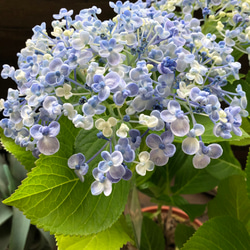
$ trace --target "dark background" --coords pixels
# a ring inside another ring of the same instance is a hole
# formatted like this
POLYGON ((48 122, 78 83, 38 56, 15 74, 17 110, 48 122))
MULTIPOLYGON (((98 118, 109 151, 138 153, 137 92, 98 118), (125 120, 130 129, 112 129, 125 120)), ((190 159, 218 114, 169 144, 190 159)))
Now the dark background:
MULTIPOLYGON (((35 25, 39 25, 44 21, 49 35, 52 30, 51 27, 51 23, 53 20, 53 14, 58 14, 61 8, 71 9, 75 11, 72 16, 73 19, 82 9, 92 7, 94 5, 102 9, 102 13, 98 17, 102 20, 111 19, 115 14, 109 6, 109 1, 105 0, 96 0, 92 1, 86 0, 15 0, 0 0, 0 15, 1 19, 0 26, 0 72, 2 69, 2 64, 8 64, 17 68, 17 57, 16 55, 25 45, 26 40, 30 38, 33 34, 32 29, 35 25)), ((5 80, 0 77, 0 98, 6 98, 8 88, 16 88, 16 84, 10 79, 5 80)), ((112 1, 116 3, 116 0, 112 1)))

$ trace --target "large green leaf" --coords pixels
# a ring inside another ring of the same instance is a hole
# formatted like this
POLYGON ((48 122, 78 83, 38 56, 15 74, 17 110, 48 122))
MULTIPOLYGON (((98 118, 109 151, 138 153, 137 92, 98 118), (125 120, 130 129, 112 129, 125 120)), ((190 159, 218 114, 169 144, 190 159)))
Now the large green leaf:
POLYGON ((208 173, 209 173, 216 178, 220 180, 224 179, 232 175, 244 175, 244 171, 242 171, 241 166, 237 159, 235 157, 228 142, 223 142, 225 143, 221 143, 221 145, 223 149, 223 155, 219 158, 218 159, 213 161, 208 165, 206 169, 208 173))
POLYGON ((70 236, 60 235, 56 236, 58 248, 58 250, 87 250, 100 249, 104 250, 119 249, 125 244, 132 241, 132 240, 128 234, 126 229, 126 225, 124 225, 124 221, 120 219, 114 224, 109 228, 104 231, 94 234, 86 236, 70 236))
POLYGON ((175 231, 175 243, 179 250, 180 249, 181 249, 188 239, 194 234, 195 230, 193 227, 183 224, 181 224, 181 223, 177 225, 175 231))
MULTIPOLYGON (((188 194, 204 192, 208 191, 212 189, 219 183, 218 179, 209 174, 206 170, 206 168, 204 169, 196 169, 193 167, 192 160, 192 156, 189 156, 185 155, 185 157, 183 157, 182 161, 177 163, 182 166, 176 174, 174 185, 171 189, 172 191, 175 195, 180 194, 188 194)), ((175 166, 178 167, 178 165, 175 166)))
POLYGON ((250 219, 250 201, 247 195, 246 184, 244 177, 235 175, 221 181, 218 188, 218 194, 213 200, 209 202, 208 207, 208 214, 210 218, 225 215, 229 215, 236 218, 241 221, 246 225, 250 219))
POLYGON ((42 227, 45 231, 49 230, 52 234, 79 235, 87 235, 99 232, 108 228, 119 218, 125 206, 129 190, 129 182, 121 181, 113 186, 113 190, 109 198, 103 195, 93 196, 90 191, 91 184, 94 180, 91 170, 95 167, 95 162, 89 164, 90 168, 88 173, 85 177, 85 181, 82 183, 72 170, 67 165, 68 158, 79 150, 85 155, 87 160, 93 156, 100 148, 104 143, 102 139, 97 139, 95 130, 91 131, 87 131, 76 129, 69 120, 60 118, 61 129, 58 138, 60 142, 60 149, 55 155, 49 156, 42 156, 36 163, 37 167, 33 168, 16 192, 10 197, 4 201, 5 204, 15 206, 24 212, 31 222, 39 227, 42 227), (77 146, 75 151, 75 145, 77 146))
POLYGON ((247 159, 246 168, 246 174, 247 178, 246 176, 247 180, 246 178, 247 190, 248 197, 250 200, 250 148, 249 150, 247 159))
POLYGON ((34 166, 35 168, 35 162, 36 158, 33 156, 31 151, 26 151, 26 149, 19 146, 20 145, 15 144, 14 140, 5 136, 2 128, 0 128, 0 133, 1 141, 6 151, 10 152, 12 154, 16 157, 18 161, 20 161, 23 166, 25 166, 26 170, 30 171, 34 166))
POLYGON ((160 227, 160 226, 156 224, 153 220, 145 216, 144 215, 143 220, 142 228, 141 241, 140 250, 153 250, 155 249, 160 250, 164 250, 165 248, 165 242, 163 232, 160 227))
POLYGON ((184 246, 181 250, 199 250, 203 249, 222 250, 228 249, 233 250, 248 250, 250 245, 250 237, 246 229, 242 223, 236 219, 232 217, 228 216, 223 216, 221 217, 216 217, 204 223, 196 232, 184 246))

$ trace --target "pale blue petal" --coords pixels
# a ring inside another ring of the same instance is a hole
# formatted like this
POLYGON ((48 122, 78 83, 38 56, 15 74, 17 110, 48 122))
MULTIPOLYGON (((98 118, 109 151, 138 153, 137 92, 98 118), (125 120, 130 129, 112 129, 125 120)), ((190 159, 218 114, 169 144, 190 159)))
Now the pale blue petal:
POLYGON ((125 103, 125 98, 123 96, 121 91, 116 92, 113 96, 113 99, 116 105, 120 106, 123 105, 124 101, 125 103))
POLYGON ((60 131, 60 124, 58 122, 54 121, 53 121, 49 124, 48 129, 49 127, 49 132, 48 136, 50 137, 54 137, 57 136, 60 131))
POLYGON ((208 154, 207 154, 210 158, 215 159, 219 158, 222 155, 223 151, 222 147, 218 144, 211 144, 207 147, 209 148, 208 154))
POLYGON ((43 137, 43 133, 42 135, 40 128, 41 130, 42 126, 38 124, 34 125, 30 130, 30 134, 34 139, 39 140, 43 137))
POLYGON ((109 171, 110 174, 112 178, 117 179, 122 178, 125 173, 126 173, 125 168, 121 165, 120 165, 116 167, 111 167, 109 171))
POLYGON ((126 167, 125 166, 125 171, 126 171, 122 178, 122 179, 126 180, 130 180, 132 176, 133 175, 131 170, 126 167))
POLYGON ((196 154, 193 158, 193 163, 194 167, 198 169, 202 169, 206 167, 210 162, 210 157, 206 155, 203 154, 199 155, 201 154, 196 154))
POLYGON ((98 98, 100 101, 104 101, 105 100, 109 97, 110 93, 110 88, 106 86, 105 87, 100 89, 98 96, 98 98))
POLYGON ((133 83, 129 83, 126 87, 126 89, 130 91, 130 92, 129 96, 132 97, 137 95, 139 90, 139 88, 137 84, 133 83))
POLYGON ((183 152, 189 155, 192 155, 198 152, 199 148, 199 143, 197 139, 196 138, 188 137, 184 139, 182 143, 182 148, 183 152))
POLYGON ((75 166, 79 165, 85 161, 85 157, 82 153, 78 153, 73 155, 68 159, 68 165, 71 169, 75 169, 75 166))
POLYGON ((102 158, 106 161, 112 161, 112 158, 108 151, 102 151, 101 154, 102 158))
POLYGON ((104 173, 108 172, 110 168, 109 164, 105 161, 102 161, 98 163, 98 170, 103 173, 104 173))
POLYGON ((177 101, 173 100, 171 100, 170 102, 169 100, 168 106, 168 110, 173 114, 177 113, 175 112, 181 109, 180 106, 180 105, 177 101))
POLYGON ((167 161, 168 163, 169 158, 170 157, 168 157, 164 154, 163 150, 162 150, 158 148, 159 149, 152 149, 150 153, 150 160, 153 161, 154 164, 158 166, 162 166, 166 165, 167 161))
POLYGON ((91 191, 92 195, 97 195, 101 194, 104 190, 104 185, 101 183, 97 181, 94 181, 91 185, 91 191))
POLYGON ((147 146, 152 149, 159 148, 159 146, 162 142, 162 140, 160 136, 155 134, 151 134, 147 136, 146 141, 147 146))
POLYGON ((166 156, 171 157, 175 154, 176 150, 176 148, 174 144, 167 144, 166 146, 165 144, 165 149, 163 149, 163 153, 164 152, 166 156))
POLYGON ((119 151, 114 151, 111 155, 113 163, 114 166, 118 166, 122 164, 123 160, 123 157, 121 152, 119 151))
POLYGON ((107 56, 108 61, 111 66, 115 66, 119 64, 121 59, 121 58, 120 54, 114 51, 112 51, 108 57, 107 56))
POLYGON ((161 136, 160 136, 164 144, 167 144, 173 142, 174 138, 174 136, 171 130, 170 129, 166 131, 161 134, 161 136))
POLYGON ((171 130, 172 131, 174 135, 181 137, 186 135, 186 133, 187 135, 190 129, 189 121, 187 119, 183 118, 184 119, 177 119, 173 122, 172 122, 170 126, 171 130))
POLYGON ((40 152, 45 155, 52 155, 58 151, 60 147, 60 145, 58 139, 55 137, 50 137, 44 136, 43 138, 38 141, 37 146, 40 152))
POLYGON ((161 113, 161 116, 162 120, 168 123, 170 123, 176 120, 176 116, 171 113, 167 110, 163 110, 161 113))
POLYGON ((104 194, 105 196, 109 196, 111 194, 112 190, 112 182, 110 182, 107 178, 103 184, 104 184, 104 194))

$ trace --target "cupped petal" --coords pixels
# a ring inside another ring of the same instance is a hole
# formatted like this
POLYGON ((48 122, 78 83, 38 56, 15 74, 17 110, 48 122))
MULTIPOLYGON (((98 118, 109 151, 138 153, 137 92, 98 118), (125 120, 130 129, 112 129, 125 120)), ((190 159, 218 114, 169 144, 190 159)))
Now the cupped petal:
POLYGON ((40 152, 45 155, 52 155, 58 151, 60 147, 60 144, 57 138, 56 137, 52 137, 44 136, 43 138, 38 141, 37 146, 40 152))
POLYGON ((81 182, 84 182, 84 176, 78 171, 80 170, 74 170, 75 174, 77 175, 81 182))
POLYGON ((103 191, 105 196, 109 196, 111 194, 112 190, 112 182, 107 179, 106 179, 104 183, 103 182, 104 186, 104 191, 103 191))
POLYGON ((146 168, 144 163, 140 163, 136 165, 136 171, 139 175, 144 176, 146 175, 146 168))
POLYGON ((113 162, 113 166, 117 167, 117 166, 121 165, 123 161, 123 157, 121 152, 119 151, 114 151, 111 155, 112 160, 113 162))
POLYGON ((102 161, 98 163, 98 167, 97 167, 100 172, 105 173, 109 171, 110 169, 110 168, 109 164, 105 161, 102 161))
POLYGON ((111 167, 109 171, 110 174, 112 178, 117 179, 122 178, 126 172, 125 168, 121 165, 120 165, 116 167, 111 167))
POLYGON ((154 165, 153 161, 150 160, 145 163, 145 167, 147 171, 153 171, 154 169, 154 165))
POLYGON ((134 150, 130 149, 131 150, 127 149, 123 155, 123 158, 125 162, 130 162, 134 161, 135 157, 135 153, 134 150))
POLYGON ((169 157, 165 155, 164 151, 160 149, 152 149, 150 153, 150 160, 152 160, 154 164, 158 166, 162 166, 166 165, 167 161, 168 163, 169 157))
POLYGON ((85 157, 82 153, 78 153, 73 155, 68 159, 68 165, 71 169, 75 169, 75 166, 79 165, 85 161, 85 157))
POLYGON ((112 158, 109 152, 107 151, 102 151, 101 153, 101 157, 106 161, 112 161, 112 158))
POLYGON ((123 96, 121 91, 117 91, 113 96, 113 99, 116 105, 120 106, 123 105, 124 101, 125 103, 125 98, 123 96))
POLYGON ((92 195, 97 195, 101 194, 104 190, 104 185, 98 181, 94 181, 91 185, 91 191, 92 195))
POLYGON ((176 120, 176 116, 171 113, 171 112, 167 110, 163 110, 161 113, 161 116, 162 120, 168 123, 170 123, 176 120))
POLYGON ((209 150, 207 154, 210 158, 215 159, 219 158, 223 153, 223 151, 222 147, 218 144, 214 143, 215 144, 210 144, 208 147, 209 150))
POLYGON ((161 134, 161 136, 160 136, 164 144, 167 144, 173 142, 174 138, 174 136, 171 130, 170 129, 166 131, 161 134))
POLYGON ((145 163, 148 161, 149 161, 150 157, 150 154, 146 151, 144 151, 140 153, 138 157, 139 157, 140 162, 145 163))
POLYGON ((189 120, 185 118, 181 118, 177 119, 173 122, 172 122, 170 126, 171 130, 172 131, 174 135, 181 137, 186 135, 189 131, 190 129, 189 120))
POLYGON ((99 119, 95 121, 95 127, 100 130, 102 130, 105 123, 105 120, 101 118, 99 118, 99 119))
POLYGON ((165 144, 165 149, 163 149, 163 153, 164 152, 166 156, 171 157, 175 154, 176 150, 176 148, 174 144, 167 144, 166 146, 165 144))
POLYGON ((38 140, 42 139, 43 135, 41 132, 41 130, 42 126, 38 124, 34 125, 33 128, 32 126, 30 130, 30 134, 34 139, 38 140))
POLYGON ((122 179, 126 180, 130 180, 133 174, 131 170, 126 167, 125 166, 125 171, 126 171, 122 178, 122 179))
POLYGON ((196 154, 193 158, 193 166, 198 169, 202 169, 206 167, 210 162, 210 157, 206 155, 202 154, 196 154))
POLYGON ((107 58, 108 61, 111 66, 115 66, 119 64, 121 59, 121 58, 120 54, 114 51, 113 50, 107 58))
POLYGON ((126 87, 126 89, 130 91, 130 92, 129 96, 132 97, 137 95, 139 90, 139 88, 137 84, 135 83, 129 83, 126 87))
POLYGON ((177 113, 175 112, 181 109, 180 105, 177 101, 173 100, 171 100, 170 102, 169 100, 168 107, 169 112, 171 112, 173 114, 177 113))
POLYGON ((106 175, 108 179, 109 180, 113 183, 117 183, 122 179, 120 178, 116 179, 111 176, 109 172, 108 171, 106 175))
POLYGON ((194 129, 196 137, 197 136, 201 136, 205 131, 205 129, 203 125, 201 124, 195 124, 193 129, 194 129))
POLYGON ((147 146, 151 148, 151 149, 158 148, 159 148, 159 146, 162 142, 162 141, 161 137, 156 134, 151 134, 147 136, 146 141, 147 146))
POLYGON ((105 100, 109 97, 110 93, 110 88, 106 86, 105 87, 100 89, 98 96, 98 98, 101 102, 105 100))
POLYGON ((57 136, 60 131, 60 124, 57 122, 55 121, 53 121, 49 124, 48 128, 49 126, 49 132, 48 136, 50 137, 53 137, 57 136))
POLYGON ((192 155, 198 152, 199 148, 199 143, 197 139, 196 138, 188 137, 184 139, 182 143, 182 151, 187 154, 190 155, 192 155))

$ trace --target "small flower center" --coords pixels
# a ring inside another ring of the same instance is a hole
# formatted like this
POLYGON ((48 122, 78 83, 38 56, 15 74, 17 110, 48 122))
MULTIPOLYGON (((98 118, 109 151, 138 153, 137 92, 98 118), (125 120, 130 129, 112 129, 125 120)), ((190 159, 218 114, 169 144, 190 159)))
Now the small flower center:
POLYGON ((109 161, 108 164, 109 166, 113 166, 113 162, 111 161, 109 161))

